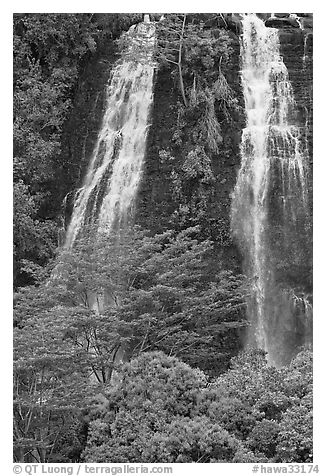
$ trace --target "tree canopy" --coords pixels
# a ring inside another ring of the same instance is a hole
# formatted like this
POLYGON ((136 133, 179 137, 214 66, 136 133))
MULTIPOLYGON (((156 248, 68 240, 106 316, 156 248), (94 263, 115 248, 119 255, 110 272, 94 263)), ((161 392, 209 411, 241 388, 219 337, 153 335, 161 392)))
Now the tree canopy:
POLYGON ((311 427, 312 422, 311 401, 311 354, 308 350, 298 355, 288 368, 276 369, 268 366, 263 352, 251 351, 234 358, 231 369, 210 383, 202 372, 162 353, 145 353, 123 366, 110 386, 106 388, 104 404, 102 398, 92 418, 86 448, 83 455, 86 462, 168 462, 293 462, 300 463, 312 461, 312 450, 311 427))

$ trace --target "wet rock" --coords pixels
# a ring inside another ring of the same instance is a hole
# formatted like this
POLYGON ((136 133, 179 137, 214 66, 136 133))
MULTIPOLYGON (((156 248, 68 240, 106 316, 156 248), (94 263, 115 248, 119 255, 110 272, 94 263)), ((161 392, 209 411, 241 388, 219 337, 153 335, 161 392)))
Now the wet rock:
POLYGON ((305 29, 312 29, 313 27, 313 21, 312 17, 303 17, 305 18, 301 18, 302 27, 305 29))
POLYGON ((296 120, 301 127, 307 127, 307 135, 309 155, 312 159, 312 96, 312 72, 313 50, 313 37, 312 33, 290 28, 279 30, 281 55, 288 70, 289 76, 294 93, 298 114, 296 120))
POLYGON ((273 15, 278 18, 288 18, 290 15, 290 13, 274 13, 273 15))
POLYGON ((242 32, 242 18, 240 14, 227 13, 226 15, 225 13, 225 20, 227 24, 229 29, 234 32, 238 34, 242 32))
POLYGON ((260 18, 265 21, 271 17, 271 13, 257 13, 256 15, 260 18))
POLYGON ((296 14, 300 17, 308 18, 312 18, 313 16, 313 14, 311 13, 298 13, 296 14))
POLYGON ((267 27, 282 28, 300 28, 300 25, 297 19, 288 17, 289 18, 285 18, 271 17, 267 20, 266 20, 265 24, 267 27))

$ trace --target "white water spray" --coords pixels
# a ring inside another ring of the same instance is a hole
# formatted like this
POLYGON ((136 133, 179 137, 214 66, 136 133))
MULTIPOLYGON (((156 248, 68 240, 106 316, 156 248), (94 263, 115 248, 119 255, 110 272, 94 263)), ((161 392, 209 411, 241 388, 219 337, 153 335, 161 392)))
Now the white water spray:
POLYGON ((255 15, 251 14, 243 16, 243 34, 241 47, 242 69, 242 82, 244 94, 247 123, 242 135, 241 152, 241 165, 233 195, 231 223, 233 232, 243 252, 246 271, 252 283, 253 291, 251 298, 248 302, 248 316, 251 322, 251 332, 249 336, 249 342, 267 351, 270 363, 282 363, 283 356, 288 352, 287 343, 282 340, 282 327, 289 318, 275 314, 279 297, 275 275, 275 257, 277 250, 295 229, 297 222, 302 223, 307 215, 307 168, 300 128, 296 124, 296 108, 291 84, 288 78, 287 69, 280 54, 280 47, 277 29, 265 27, 264 22, 255 15), (276 235, 279 242, 271 243, 276 235))
POLYGON ((141 177, 145 152, 150 110, 152 102, 154 67, 153 55, 155 42, 155 28, 146 15, 144 24, 133 25, 124 37, 125 48, 120 59, 112 71, 107 91, 106 110, 96 144, 83 185, 77 194, 70 224, 67 231, 65 245, 67 249, 71 248, 85 226, 89 225, 105 230, 109 232, 115 224, 120 225, 128 216, 132 209, 141 177))

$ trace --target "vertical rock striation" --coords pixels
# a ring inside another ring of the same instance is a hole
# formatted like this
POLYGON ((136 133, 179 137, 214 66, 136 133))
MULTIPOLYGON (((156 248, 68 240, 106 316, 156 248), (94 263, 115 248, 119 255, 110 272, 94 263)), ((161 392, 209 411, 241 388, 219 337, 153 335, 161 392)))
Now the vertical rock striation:
POLYGON ((302 112, 297 106, 288 72, 280 52, 281 48, 277 29, 268 27, 255 15, 245 15, 243 19, 242 56, 242 80, 246 107, 247 123, 242 135, 241 152, 242 159, 232 203, 232 229, 243 253, 245 271, 251 282, 252 293, 248 300, 248 316, 251 323, 249 342, 267 351, 271 363, 281 365, 289 361, 300 346, 311 339, 309 324, 311 313, 304 298, 291 283, 290 276, 299 277, 307 259, 305 251, 309 238, 308 232, 310 219, 308 190, 309 152, 307 137, 308 123, 302 120, 302 112))

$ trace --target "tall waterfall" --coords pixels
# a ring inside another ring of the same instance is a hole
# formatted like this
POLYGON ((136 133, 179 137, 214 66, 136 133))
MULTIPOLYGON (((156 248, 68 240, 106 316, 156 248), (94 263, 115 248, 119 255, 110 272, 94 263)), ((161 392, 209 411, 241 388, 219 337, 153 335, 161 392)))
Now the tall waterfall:
POLYGON ((288 361, 300 346, 311 339, 311 306, 303 292, 298 296, 289 284, 291 275, 300 273, 304 265, 307 227, 309 222, 307 174, 307 154, 303 129, 298 126, 296 106, 286 67, 280 54, 280 47, 277 29, 265 27, 264 22, 253 14, 243 15, 243 31, 241 48, 242 78, 246 116, 246 126, 243 131, 241 146, 241 165, 232 199, 231 228, 243 254, 245 271, 251 282, 252 292, 247 304, 247 309, 250 326, 248 342, 267 351, 269 362, 280 366, 288 361))
POLYGON ((82 188, 77 193, 71 220, 66 236, 65 247, 70 249, 85 226, 97 227, 110 231, 114 225, 119 226, 127 217, 132 209, 138 186, 141 178, 146 142, 150 109, 152 101, 153 81, 155 64, 153 58, 155 39, 155 26, 148 21, 132 26, 122 39, 123 47, 121 58, 112 71, 107 90, 106 108, 102 124, 82 188))

